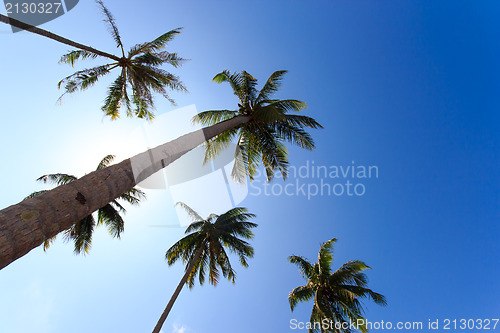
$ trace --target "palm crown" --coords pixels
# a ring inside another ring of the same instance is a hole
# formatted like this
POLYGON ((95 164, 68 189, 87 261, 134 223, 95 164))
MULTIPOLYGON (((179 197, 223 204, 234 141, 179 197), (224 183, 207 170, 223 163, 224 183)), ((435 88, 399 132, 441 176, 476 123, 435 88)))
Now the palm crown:
POLYGON ((258 225, 248 221, 256 216, 248 212, 247 208, 234 208, 221 215, 211 214, 205 219, 185 204, 179 203, 195 221, 189 225, 185 231, 187 235, 167 250, 165 257, 170 266, 180 259, 184 262, 193 263, 193 268, 189 274, 187 281, 190 288, 194 286, 196 276, 198 276, 200 284, 204 283, 207 272, 210 284, 217 285, 220 276, 219 269, 223 276, 234 283, 236 276, 224 247, 237 255, 242 266, 248 267, 247 258, 253 257, 254 251, 252 246, 242 239, 251 239, 255 236, 251 230, 258 225))
MULTIPOLYGON (((174 53, 163 51, 167 44, 180 32, 181 28, 174 29, 162 35, 150 42, 134 45, 126 56, 123 44, 113 16, 101 1, 96 1, 101 8, 110 32, 121 52, 121 57, 113 56, 106 56, 114 62, 79 71, 63 79, 58 84, 59 88, 64 87, 65 91, 61 97, 68 93, 72 93, 79 90, 85 90, 97 82, 100 78, 116 68, 121 68, 120 76, 110 85, 102 110, 113 119, 118 118, 120 107, 125 104, 127 111, 127 116, 134 116, 141 118, 151 119, 155 116, 152 111, 154 107, 153 92, 160 94, 173 103, 167 92, 167 89, 185 91, 186 89, 178 77, 160 68, 161 65, 168 64, 178 68, 185 60, 174 53)), ((81 59, 103 57, 103 55, 83 50, 76 50, 62 56, 60 63, 66 63, 74 66, 75 62, 81 59)))
POLYGON ((251 229, 258 225, 248 221, 256 215, 248 213, 247 208, 234 208, 221 215, 211 214, 205 219, 184 203, 176 203, 185 209, 189 216, 195 220, 186 230, 186 236, 177 242, 168 249, 165 256, 170 266, 180 259, 187 264, 184 275, 154 328, 153 333, 159 333, 179 294, 186 283, 191 289, 194 285, 196 276, 198 276, 200 284, 204 283, 207 269, 209 282, 215 286, 218 282, 221 270, 223 276, 235 283, 235 275, 224 246, 239 257, 241 265, 248 267, 247 258, 254 256, 254 250, 249 244, 240 238, 250 239, 254 236, 251 229))
MULTIPOLYGON (((362 261, 356 260, 347 262, 334 272, 330 269, 333 258, 333 245, 338 239, 334 238, 322 244, 319 253, 317 262, 312 264, 302 257, 294 256, 289 257, 289 261, 298 266, 303 276, 307 280, 307 284, 296 288, 291 291, 288 298, 292 312, 299 302, 314 299, 313 308, 309 322, 313 325, 309 332, 352 332, 348 324, 339 329, 331 325, 327 328, 321 325, 325 319, 341 324, 349 321, 356 323, 357 319, 361 319, 364 312, 363 306, 359 299, 364 298, 372 299, 377 304, 386 306, 386 300, 384 296, 365 287, 368 281, 366 275, 361 271, 371 268, 362 261)), ((366 327, 362 325, 357 328, 365 333, 366 327)))
MULTIPOLYGON (((106 225, 110 234, 114 237, 119 238, 124 229, 124 221, 121 215, 126 212, 125 208, 117 200, 121 200, 133 205, 138 205, 141 199, 145 198, 145 193, 134 187, 97 211, 97 222, 92 213, 76 223, 70 228, 66 230, 64 235, 66 240, 74 240, 74 253, 87 253, 90 249, 94 230, 96 226, 102 225, 106 225)), ((58 173, 56 174, 49 174, 41 176, 36 180, 45 183, 51 183, 59 186, 70 183, 78 178, 73 175, 58 173)), ((114 160, 114 155, 107 155, 100 162, 96 170, 104 169, 114 160)), ((45 240, 44 245, 44 250, 47 250, 56 238, 56 236, 45 240)), ((47 192, 47 190, 31 193, 27 198, 31 198, 43 193, 47 192)))
POLYGON ((207 141, 205 161, 213 158, 233 140, 237 139, 236 157, 232 175, 236 180, 243 181, 247 174, 252 181, 257 172, 260 161, 264 164, 268 181, 272 179, 277 169, 285 179, 287 175, 288 165, 288 153, 284 142, 289 142, 305 149, 311 150, 315 148, 314 140, 304 128, 323 128, 320 124, 311 117, 295 114, 306 107, 306 103, 293 99, 273 99, 272 95, 279 90, 283 78, 287 71, 283 70, 274 72, 268 79, 260 91, 256 88, 257 80, 247 72, 233 73, 225 70, 215 76, 213 80, 218 83, 226 82, 230 84, 234 93, 239 99, 238 110, 212 110, 199 113, 192 121, 206 125, 210 125, 239 116, 249 118, 247 121, 207 141))

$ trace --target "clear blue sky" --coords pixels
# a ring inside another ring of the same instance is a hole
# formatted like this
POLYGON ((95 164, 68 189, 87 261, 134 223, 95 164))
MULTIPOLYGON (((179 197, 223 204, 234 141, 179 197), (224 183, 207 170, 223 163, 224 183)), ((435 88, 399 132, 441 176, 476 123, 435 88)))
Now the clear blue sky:
MULTIPOLYGON (((169 48, 192 60, 175 73, 181 76, 191 93, 172 95, 180 106, 195 104, 198 110, 232 108, 237 104, 228 86, 212 84, 211 78, 223 69, 248 71, 263 81, 278 68, 290 70, 278 97, 302 99, 308 103, 307 113, 320 121, 326 129, 313 132, 318 147, 314 153, 291 149, 290 162, 298 168, 308 163, 320 166, 378 166, 378 178, 351 180, 366 187, 363 196, 348 196, 256 195, 256 187, 263 191, 262 183, 256 183, 242 203, 258 216, 254 244, 256 253, 248 269, 238 268, 237 284, 223 282, 215 288, 209 285, 183 290, 163 328, 163 332, 289 332, 289 320, 307 321, 312 304, 301 304, 292 315, 287 302, 288 292, 303 282, 297 269, 286 261, 294 253, 315 260, 320 243, 337 236, 335 267, 351 259, 365 260, 373 269, 368 272, 371 288, 387 296, 389 305, 384 308, 366 302, 369 321, 418 321, 499 317, 500 231, 500 161, 499 2, 493 1, 160 1, 127 2, 108 0, 126 46, 149 40, 175 27, 186 27, 169 48)), ((148 199, 140 209, 129 208, 122 240, 111 239, 104 229, 96 233, 91 253, 85 257, 72 255, 72 245, 59 241, 46 253, 37 248, 0 272, 0 332, 150 332, 181 277, 183 268, 180 264, 169 268, 163 259, 164 251, 183 235, 182 228, 158 228, 151 225, 177 223, 172 198, 168 191, 148 191, 148 199)), ((0 137, 2 157, 3 190, 0 199, 1 208, 17 202, 32 191, 45 188, 34 181, 44 173, 65 172, 81 175, 92 170, 103 155, 126 153, 129 133, 144 123, 135 119, 107 120, 99 109, 106 90, 106 81, 57 105, 57 82, 72 70, 56 63, 68 47, 26 32, 12 34, 6 25, 0 26, 1 109, 0 137)), ((41 27, 61 35, 109 52, 116 51, 93 1, 83 1, 69 13, 41 27)), ((290 177, 287 183, 317 184, 320 178, 301 179, 290 177)), ((158 97, 158 115, 175 109, 158 97)), ((331 186, 346 179, 323 179, 331 186)), ((210 198, 210 189, 200 189, 210 198)), ((276 179, 276 186, 287 185, 276 179)))

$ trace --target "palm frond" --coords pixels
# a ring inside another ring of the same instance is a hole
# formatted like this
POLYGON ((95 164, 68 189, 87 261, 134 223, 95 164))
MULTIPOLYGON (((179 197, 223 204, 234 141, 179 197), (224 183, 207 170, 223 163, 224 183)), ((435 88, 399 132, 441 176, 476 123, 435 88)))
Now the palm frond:
POLYGON ((69 64, 73 67, 76 61, 81 59, 82 60, 90 58, 94 59, 100 56, 97 54, 83 50, 75 50, 63 55, 59 61, 59 63, 64 63, 69 64))
POLYGON ((55 241, 57 237, 58 236, 55 236, 44 240, 43 247, 44 252, 46 252, 55 241))
POLYGON ((242 102, 244 103, 248 103, 255 100, 257 95, 257 88, 256 90, 257 81, 252 75, 245 71, 243 71, 241 76, 243 80, 241 88, 242 98, 243 96, 242 102))
POLYGON ((23 200, 30 199, 28 198, 33 198, 41 194, 48 192, 47 190, 40 190, 42 191, 37 191, 32 193, 24 198, 23 200))
POLYGON ((194 124, 198 123, 205 126, 209 125, 213 125, 220 122, 233 118, 238 115, 236 111, 226 110, 210 110, 204 111, 199 113, 192 118, 192 123, 194 124))
POLYGON ((124 221, 120 214, 111 204, 108 204, 98 210, 98 225, 105 224, 107 227, 109 232, 113 237, 120 238, 121 233, 124 231, 124 221))
POLYGON ((367 284, 367 280, 366 275, 360 272, 366 269, 370 269, 371 268, 362 261, 358 260, 353 260, 345 263, 330 276, 330 282, 338 284, 354 284, 358 286, 364 286, 367 284))
POLYGON ((311 279, 313 275, 313 265, 304 258, 299 256, 290 256, 288 259, 290 263, 294 264, 298 266, 301 273, 305 279, 311 279))
POLYGON ((73 239, 74 245, 74 250, 75 254, 87 254, 91 247, 92 237, 95 225, 95 221, 92 215, 88 215, 87 217, 76 223, 69 229, 65 233, 65 239, 68 241, 73 239))
POLYGON ((177 202, 176 205, 177 206, 182 208, 188 215, 190 217, 195 221, 197 222, 200 221, 204 221, 204 220, 199 214, 186 204, 182 202, 177 202))
POLYGON ((181 66, 187 60, 182 58, 176 53, 170 53, 166 51, 161 51, 163 52, 153 53, 147 52, 140 55, 134 58, 132 62, 135 63, 145 65, 157 66, 161 65, 165 63, 169 64, 176 68, 181 66))
POLYGON ((37 181, 40 181, 44 183, 49 183, 57 185, 63 185, 71 182, 77 179, 75 176, 66 174, 56 173, 58 174, 50 174, 44 175, 38 178, 37 181))
POLYGON ((292 115, 288 114, 286 115, 285 116, 285 122, 290 125, 292 126, 296 126, 302 128, 306 127, 309 128, 317 129, 321 129, 324 127, 313 118, 307 116, 301 115, 292 115))
POLYGON ((114 155, 106 155, 100 162, 97 167, 96 170, 100 170, 105 168, 109 166, 111 164, 115 157, 114 155))
POLYGON ((209 161, 214 159, 231 144, 238 131, 237 127, 224 132, 213 138, 205 142, 205 155, 204 159, 203 164, 205 164, 209 161))
POLYGON ((61 101, 63 96, 68 93, 72 93, 80 90, 84 90, 88 88, 97 82, 99 78, 109 73, 110 70, 117 66, 108 64, 92 68, 79 71, 65 78, 58 83, 58 87, 59 89, 64 85, 65 92, 59 97, 59 101, 61 101))
POLYGON ((318 256, 318 260, 320 272, 320 274, 330 274, 331 264, 333 260, 333 248, 334 244, 337 240, 337 238, 334 238, 322 244, 320 248, 318 256))
POLYGON ((107 96, 104 102, 104 104, 101 108, 106 115, 111 116, 111 119, 115 119, 119 118, 119 110, 121 106, 121 102, 125 97, 127 87, 126 86, 127 83, 122 74, 109 86, 107 96))
POLYGON ((296 305, 300 302, 306 302, 310 300, 314 297, 314 290, 311 286, 307 285, 305 286, 301 286, 294 289, 290 292, 288 298, 292 313, 296 305))
POLYGON ((233 89, 233 93, 239 98, 240 102, 244 103, 244 97, 243 88, 244 80, 243 75, 242 75, 238 73, 231 73, 227 70, 223 70, 222 72, 217 74, 213 79, 214 82, 219 83, 228 82, 232 88, 233 89))
POLYGON ((315 150, 315 144, 313 139, 311 135, 303 129, 297 126, 290 125, 287 123, 282 122, 278 122, 273 126, 277 136, 286 141, 292 144, 294 144, 304 149, 311 150, 315 150))
POLYGON ((280 110, 284 113, 287 113, 291 111, 295 112, 299 112, 304 109, 307 108, 307 104, 305 102, 297 100, 291 99, 286 99, 282 100, 266 100, 263 102, 269 103, 268 106, 273 107, 280 110))
POLYGON ((273 94, 277 92, 281 86, 283 77, 289 71, 283 70, 273 72, 260 91, 258 97, 257 95, 256 102, 258 103, 264 100, 269 100, 273 94))
POLYGON ((139 204, 141 200, 146 198, 146 194, 141 190, 138 189, 134 187, 127 192, 119 196, 118 199, 124 200, 125 201, 132 205, 137 205, 139 204))
POLYGON ((148 53, 146 52, 152 53, 160 50, 164 48, 176 35, 181 33, 182 27, 180 27, 167 32, 158 37, 154 40, 150 42, 135 45, 131 48, 127 57, 131 58, 141 53, 148 53))
POLYGON ((106 17, 103 21, 107 23, 108 25, 108 29, 116 43, 116 44, 121 50, 124 57, 124 51, 123 46, 119 32, 115 22, 115 20, 111 13, 105 6, 102 1, 98 0, 96 0, 96 2, 100 7, 102 14, 106 17))

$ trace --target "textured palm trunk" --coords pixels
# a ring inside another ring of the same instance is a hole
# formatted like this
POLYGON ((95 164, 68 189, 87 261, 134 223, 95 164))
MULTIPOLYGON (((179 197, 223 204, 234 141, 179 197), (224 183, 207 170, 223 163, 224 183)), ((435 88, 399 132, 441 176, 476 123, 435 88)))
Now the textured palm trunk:
POLYGON ((163 325, 177 298, 187 281, 189 276, 193 270, 196 263, 200 257, 203 251, 203 245, 202 245, 191 262, 189 264, 183 277, 178 285, 165 309, 159 319, 155 327, 151 333, 159 333, 163 325))
POLYGON ((174 140, 125 160, 117 164, 88 174, 68 184, 60 186, 33 198, 27 199, 0 211, 0 270, 48 239, 67 229, 77 222, 129 190, 140 182, 171 163, 183 155, 204 142, 226 131, 249 121, 249 116, 238 116, 231 119, 182 136, 174 140))
POLYGON ((102 56, 112 59, 116 61, 120 61, 120 58, 116 56, 93 48, 70 40, 61 36, 57 35, 45 30, 36 27, 7 16, 0 14, 0 22, 2 22, 21 29, 43 36, 73 47, 93 53, 102 56))

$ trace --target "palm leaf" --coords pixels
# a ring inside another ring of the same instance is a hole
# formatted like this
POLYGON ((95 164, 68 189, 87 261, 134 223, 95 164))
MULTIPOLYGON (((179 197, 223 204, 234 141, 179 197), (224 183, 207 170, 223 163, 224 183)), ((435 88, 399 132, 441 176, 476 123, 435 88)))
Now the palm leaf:
POLYGON ((90 58, 93 59, 98 58, 96 57, 100 56, 94 53, 83 50, 75 50, 63 55, 59 61, 59 63, 64 63, 69 64, 73 67, 76 61, 81 59, 82 60, 90 58))
POLYGON ((95 221, 92 215, 88 215, 87 217, 76 223, 69 229, 65 233, 65 239, 68 241, 73 239, 74 245, 74 250, 75 254, 86 254, 90 251, 91 245, 92 237, 95 225, 95 221))
POLYGON ((313 275, 313 265, 304 258, 299 256, 291 256, 288 258, 289 262, 298 266, 303 277, 307 279, 311 279, 313 275))
POLYGON ((164 48, 176 35, 181 33, 182 27, 180 27, 167 32, 163 34, 154 40, 150 42, 135 45, 131 48, 127 57, 131 58, 141 53, 148 53, 146 52, 152 53, 160 50, 164 48))
POLYGON ((322 244, 320 248, 318 256, 318 260, 320 272, 320 274, 330 274, 331 264, 333 260, 333 248, 334 244, 337 240, 337 238, 334 238, 322 244))
POLYGON ((100 162, 97 167, 96 170, 100 170, 105 168, 109 166, 114 159, 116 157, 113 155, 106 155, 100 162))
POLYGON ((277 71, 273 72, 266 82, 263 87, 260 91, 258 97, 257 95, 256 101, 257 103, 262 101, 265 100, 269 100, 273 94, 277 92, 281 86, 283 77, 289 71, 283 70, 279 70, 281 71, 277 71))
POLYGON ((198 123, 205 126, 209 125, 213 125, 220 122, 230 119, 237 116, 237 112, 229 110, 210 110, 201 112, 194 116, 192 120, 193 124, 198 123))
POLYGON ((239 99, 243 104, 244 102, 244 97, 243 88, 244 80, 243 75, 242 75, 238 73, 231 73, 227 70, 225 70, 220 73, 217 74, 213 79, 214 82, 219 83, 228 82, 231 86, 233 90, 233 92, 239 99))
POLYGON ((40 191, 37 191, 32 193, 24 198, 24 200, 31 198, 33 198, 41 194, 48 192, 48 190, 44 190, 40 191))
POLYGON ((38 178, 37 181, 40 181, 44 183, 50 183, 60 186, 58 185, 63 185, 71 182, 77 179, 78 178, 72 175, 57 173, 59 174, 52 174, 44 175, 38 178))
POLYGON ((102 13, 105 17, 104 22, 108 23, 108 29, 116 43, 116 44, 121 50, 124 57, 124 51, 123 46, 119 32, 115 22, 115 20, 111 13, 104 5, 102 1, 98 0, 96 0, 96 2, 100 7, 102 13))
POLYGON ((98 225, 105 224, 108 228, 109 233, 114 237, 119 238, 124 229, 124 221, 120 214, 111 204, 108 204, 98 210, 98 225))
POLYGON ((177 206, 182 208, 188 215, 190 217, 195 221, 203 221, 203 219, 199 214, 186 204, 182 202, 177 202, 176 205, 177 206))
POLYGON ((301 286, 296 288, 291 291, 288 297, 289 302, 292 313, 296 305, 300 302, 306 302, 310 300, 314 297, 314 289, 309 286, 305 285, 307 286, 301 286))

